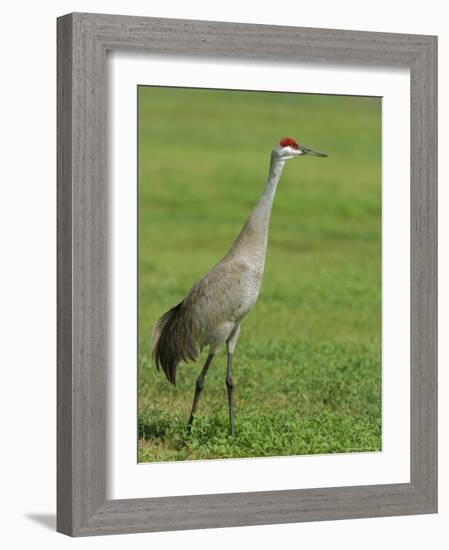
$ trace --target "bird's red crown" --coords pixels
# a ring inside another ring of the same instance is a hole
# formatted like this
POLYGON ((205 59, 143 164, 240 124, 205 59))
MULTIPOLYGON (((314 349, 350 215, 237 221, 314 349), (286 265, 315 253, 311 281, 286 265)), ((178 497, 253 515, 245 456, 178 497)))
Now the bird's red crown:
POLYGON ((299 149, 299 146, 297 142, 292 138, 288 137, 285 137, 280 140, 279 144, 281 147, 285 147, 289 146, 295 149, 299 149))

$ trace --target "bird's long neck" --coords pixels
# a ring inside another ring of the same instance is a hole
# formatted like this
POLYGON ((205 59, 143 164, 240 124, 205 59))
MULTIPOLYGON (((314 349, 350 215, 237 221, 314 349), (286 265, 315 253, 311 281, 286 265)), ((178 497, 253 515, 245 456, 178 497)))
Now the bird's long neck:
POLYGON ((261 197, 252 211, 232 247, 230 251, 230 255, 244 254, 247 258, 262 262, 262 268, 265 258, 268 236, 269 222, 274 198, 276 190, 285 161, 277 158, 272 155, 270 163, 269 176, 261 197))

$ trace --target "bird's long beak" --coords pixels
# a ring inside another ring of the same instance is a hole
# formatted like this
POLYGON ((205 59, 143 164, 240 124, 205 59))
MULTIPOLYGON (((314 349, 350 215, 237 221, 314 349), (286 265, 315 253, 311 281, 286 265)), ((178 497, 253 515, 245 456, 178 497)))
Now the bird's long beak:
POLYGON ((327 157, 328 155, 324 153, 316 151, 313 150, 303 146, 300 146, 299 148, 303 155, 304 154, 308 154, 314 156, 323 157, 327 157))

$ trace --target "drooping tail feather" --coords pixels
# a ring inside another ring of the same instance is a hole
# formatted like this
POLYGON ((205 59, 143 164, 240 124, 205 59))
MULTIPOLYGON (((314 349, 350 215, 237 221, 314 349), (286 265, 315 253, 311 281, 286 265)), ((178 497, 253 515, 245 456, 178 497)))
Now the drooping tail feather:
POLYGON ((180 361, 196 360, 200 351, 198 346, 193 337, 189 320, 189 316, 182 310, 183 302, 181 302, 168 311, 157 321, 153 331, 152 342, 152 353, 153 359, 158 370, 162 368, 169 382, 176 386, 176 374, 177 366, 180 361))

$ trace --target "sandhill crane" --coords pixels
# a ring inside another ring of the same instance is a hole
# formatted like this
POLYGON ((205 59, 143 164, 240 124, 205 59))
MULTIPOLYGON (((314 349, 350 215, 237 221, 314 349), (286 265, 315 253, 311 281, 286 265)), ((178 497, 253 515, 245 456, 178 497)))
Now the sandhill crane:
POLYGON ((197 282, 182 301, 164 314, 156 323, 153 331, 152 346, 153 359, 158 370, 162 368, 169 382, 175 385, 177 365, 182 361, 195 361, 204 347, 209 345, 209 352, 204 365, 196 381, 194 396, 190 417, 187 426, 190 433, 206 375, 213 358, 219 348, 225 344, 227 348, 227 364, 226 381, 229 411, 230 433, 234 435, 234 409, 232 368, 233 356, 239 336, 241 321, 255 305, 260 291, 266 255, 269 222, 273 201, 280 176, 286 161, 306 154, 323 157, 328 155, 310 149, 298 144, 294 139, 286 137, 272 150, 268 179, 262 194, 228 253, 197 282))

